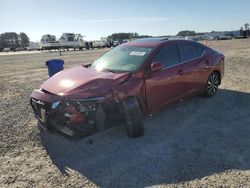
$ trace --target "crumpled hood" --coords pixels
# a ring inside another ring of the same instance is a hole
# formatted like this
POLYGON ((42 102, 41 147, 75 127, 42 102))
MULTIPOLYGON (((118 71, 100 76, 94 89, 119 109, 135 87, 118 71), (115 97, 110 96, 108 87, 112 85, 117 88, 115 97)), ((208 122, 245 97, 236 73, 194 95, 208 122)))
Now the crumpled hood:
POLYGON ((41 85, 41 88, 47 91, 56 95, 63 96, 73 97, 78 98, 84 98, 97 96, 101 96, 105 94, 115 85, 120 83, 129 77, 129 73, 119 73, 103 72, 99 72, 92 68, 86 68, 82 66, 78 66, 76 67, 64 70, 56 74, 50 78, 41 85))

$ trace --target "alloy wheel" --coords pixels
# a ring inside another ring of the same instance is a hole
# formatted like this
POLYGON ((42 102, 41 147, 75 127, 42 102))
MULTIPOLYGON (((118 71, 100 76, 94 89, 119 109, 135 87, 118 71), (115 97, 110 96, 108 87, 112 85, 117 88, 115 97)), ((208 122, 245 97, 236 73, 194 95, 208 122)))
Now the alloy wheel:
POLYGON ((210 95, 208 96, 212 96, 217 92, 219 84, 219 77, 217 73, 213 73, 209 78, 208 80, 207 87, 207 93, 210 95))

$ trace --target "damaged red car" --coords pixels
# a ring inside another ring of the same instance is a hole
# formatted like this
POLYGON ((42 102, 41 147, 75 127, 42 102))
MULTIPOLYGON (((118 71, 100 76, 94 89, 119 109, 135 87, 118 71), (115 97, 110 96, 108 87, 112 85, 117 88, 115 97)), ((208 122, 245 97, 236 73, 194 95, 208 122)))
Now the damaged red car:
POLYGON ((83 132, 88 133, 92 133, 102 131, 106 128, 106 121, 115 117, 120 117, 125 120, 126 128, 128 137, 134 138, 143 135, 144 131, 143 122, 143 117, 153 113, 165 106, 174 103, 191 96, 200 95, 211 97, 215 95, 221 82, 224 72, 224 55, 198 42, 186 40, 169 40, 165 38, 149 38, 137 40, 123 44, 107 52, 92 64, 83 66, 79 66, 62 71, 56 74, 43 83, 40 88, 32 92, 30 102, 40 126, 44 129, 51 130, 58 130, 68 135, 73 136, 83 132))

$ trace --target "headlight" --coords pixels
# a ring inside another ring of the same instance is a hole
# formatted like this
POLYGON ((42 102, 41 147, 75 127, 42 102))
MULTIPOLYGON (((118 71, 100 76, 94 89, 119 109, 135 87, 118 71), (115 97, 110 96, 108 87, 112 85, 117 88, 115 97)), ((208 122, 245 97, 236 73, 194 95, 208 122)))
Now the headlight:
POLYGON ((51 107, 52 109, 56 109, 59 105, 61 102, 62 101, 56 101, 58 102, 54 102, 51 107))

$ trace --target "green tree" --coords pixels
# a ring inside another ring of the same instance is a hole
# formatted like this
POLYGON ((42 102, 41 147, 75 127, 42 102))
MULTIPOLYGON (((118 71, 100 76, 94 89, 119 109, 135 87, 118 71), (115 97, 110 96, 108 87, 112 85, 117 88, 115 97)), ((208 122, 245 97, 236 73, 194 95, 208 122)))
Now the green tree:
POLYGON ((185 37, 188 36, 196 36, 197 35, 195 31, 183 30, 185 31, 181 31, 176 35, 179 36, 185 37))
POLYGON ((22 47, 24 48, 28 46, 30 42, 29 38, 25 33, 21 32, 19 36, 20 36, 21 44, 22 47))
POLYGON ((135 32, 133 33, 114 33, 106 38, 108 39, 106 40, 110 41, 110 40, 122 42, 124 39, 133 39, 142 38, 151 37, 147 35, 139 35, 139 34, 135 32))
POLYGON ((245 24, 244 25, 245 30, 249 30, 249 23, 247 23, 245 24))
POLYGON ((7 33, 2 33, 0 37, 0 41, 2 42, 0 42, 3 48, 10 48, 14 50, 20 46, 20 42, 19 35, 17 33, 13 32, 5 32, 7 33))
POLYGON ((243 29, 244 31, 243 27, 240 27, 240 35, 243 35, 243 29))
POLYGON ((4 48, 4 40, 2 36, 2 33, 0 36, 0 50, 1 52, 4 48))

